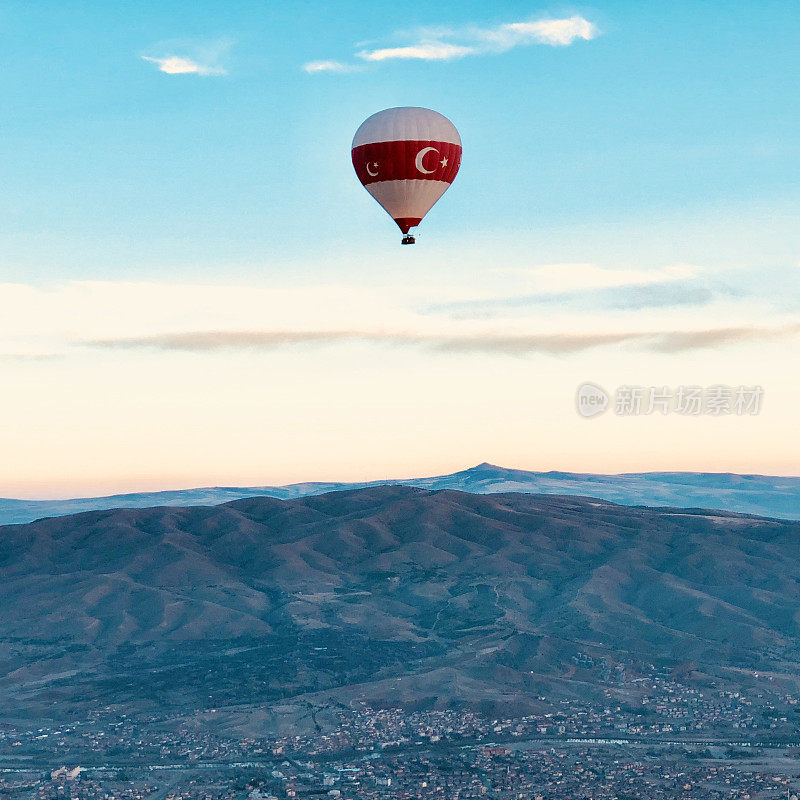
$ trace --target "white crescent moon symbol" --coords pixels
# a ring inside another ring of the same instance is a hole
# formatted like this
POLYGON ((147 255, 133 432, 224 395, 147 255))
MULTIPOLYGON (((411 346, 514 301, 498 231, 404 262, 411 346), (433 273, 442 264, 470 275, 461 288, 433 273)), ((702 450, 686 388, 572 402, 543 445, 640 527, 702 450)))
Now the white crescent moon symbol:
POLYGON ((370 166, 371 162, 367 162, 366 165, 366 169, 369 175, 375 178, 378 174, 378 170, 377 170, 373 173, 370 168, 370 166))
POLYGON ((416 157, 415 164, 416 167, 419 172, 425 174, 429 174, 435 172, 435 169, 431 170, 425 169, 423 165, 423 159, 425 155, 429 152, 436 152, 438 155, 438 150, 433 147, 426 147, 419 151, 416 157))

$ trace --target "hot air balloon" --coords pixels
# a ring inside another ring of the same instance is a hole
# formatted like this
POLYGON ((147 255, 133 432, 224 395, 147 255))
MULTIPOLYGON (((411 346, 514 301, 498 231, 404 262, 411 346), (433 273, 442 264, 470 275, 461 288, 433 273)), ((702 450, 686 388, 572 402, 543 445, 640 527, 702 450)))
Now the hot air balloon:
POLYGON ((422 219, 449 187, 459 170, 462 151, 461 139, 455 126, 443 115, 433 110, 415 107, 400 107, 383 110, 367 118, 356 131, 352 146, 352 161, 358 178, 367 190, 395 221, 403 233, 402 244, 413 244, 415 240, 408 230, 419 225, 422 219))

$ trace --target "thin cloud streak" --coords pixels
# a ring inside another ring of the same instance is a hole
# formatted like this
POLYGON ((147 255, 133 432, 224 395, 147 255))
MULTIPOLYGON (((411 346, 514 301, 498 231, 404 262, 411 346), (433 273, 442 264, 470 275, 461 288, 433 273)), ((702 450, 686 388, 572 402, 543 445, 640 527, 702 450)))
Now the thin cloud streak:
POLYGON ((391 60, 414 60, 437 61, 448 61, 477 53, 477 48, 441 42, 431 42, 399 47, 378 49, 370 51, 360 51, 356 56, 367 61, 376 62, 391 60))
POLYGON ((667 353, 675 353, 690 350, 701 349, 743 342, 781 339, 795 337, 800 331, 800 324, 774 328, 761 328, 735 327, 702 331, 676 332, 662 335, 658 342, 653 343, 652 349, 658 352, 667 353))
POLYGON ((63 354, 51 353, 0 353, 0 361, 11 362, 42 362, 51 361, 63 358, 63 354))
POLYGON ((423 346, 447 352, 491 352, 511 354, 522 354, 527 352, 562 353, 575 352, 602 345, 616 343, 633 338, 641 338, 642 334, 591 334, 587 335, 555 334, 506 335, 480 334, 462 336, 371 331, 343 330, 339 331, 205 331, 167 334, 136 338, 87 341, 82 344, 104 348, 138 349, 143 348, 181 352, 211 352, 219 350, 242 349, 272 350, 284 346, 309 344, 364 343, 398 346, 423 346))
POLYGON ((315 331, 205 331, 174 333, 143 337, 83 341, 83 345, 108 349, 152 349, 168 352, 189 352, 200 353, 224 350, 269 350, 298 345, 325 345, 341 343, 363 343, 397 346, 420 346, 451 353, 489 353, 510 355, 543 354, 570 354, 608 345, 625 344, 639 345, 654 352, 674 353, 738 343, 761 341, 794 336, 800 332, 800 324, 778 328, 741 327, 687 331, 651 332, 622 332, 575 334, 511 334, 479 333, 467 335, 450 335, 348 330, 315 331))
POLYGON ((155 44, 140 56, 143 61, 156 65, 159 71, 165 74, 174 75, 223 76, 228 74, 224 61, 233 44, 232 39, 221 38, 216 40, 176 39, 166 40, 155 44))
POLYGON ((590 289, 540 293, 445 303, 428 306, 424 312, 431 314, 444 314, 457 319, 484 319, 501 316, 508 312, 543 306, 557 305, 561 308, 622 310, 661 309, 704 306, 709 304, 718 296, 735 294, 730 289, 711 287, 699 281, 665 281, 661 283, 648 283, 590 289))
POLYGON ((221 67, 208 65, 199 63, 189 58, 173 55, 162 57, 141 56, 143 60, 157 65, 160 72, 171 75, 190 74, 194 74, 202 76, 213 76, 226 75, 227 73, 225 69, 221 67))
POLYGON ((606 290, 600 293, 600 303, 617 310, 632 310, 660 308, 694 307, 708 305, 715 299, 715 292, 707 285, 697 282, 674 282, 670 283, 637 285, 624 288, 618 291, 606 290))
MULTIPOLYGON (((376 63, 398 60, 417 60, 433 62, 444 62, 482 54, 503 53, 518 47, 534 45, 546 45, 556 47, 568 46, 579 40, 589 41, 599 36, 599 30, 594 24, 582 17, 577 15, 567 18, 545 19, 507 23, 492 27, 470 26, 458 29, 418 30, 416 40, 404 45, 360 50, 354 55, 365 62, 376 63)), ((352 71, 350 66, 340 61, 310 61, 302 67, 307 73, 352 71)))
POLYGON ((479 29, 476 33, 477 37, 482 39, 491 47, 501 53, 518 46, 533 44, 544 44, 552 46, 568 46, 580 39, 588 41, 600 34, 596 26, 584 18, 576 15, 570 18, 552 19, 504 24, 492 29, 479 29))
POLYGON ((363 68, 358 65, 349 64, 333 60, 320 60, 309 62, 303 65, 303 70, 309 74, 326 73, 324 72, 341 74, 360 71, 363 68))
POLYGON ((146 348, 168 351, 205 352, 227 349, 273 349, 284 346, 312 343, 323 344, 354 340, 365 338, 379 337, 379 334, 361 334, 355 331, 195 331, 197 332, 174 333, 143 337, 93 340, 82 343, 90 346, 105 348, 133 349, 146 348))

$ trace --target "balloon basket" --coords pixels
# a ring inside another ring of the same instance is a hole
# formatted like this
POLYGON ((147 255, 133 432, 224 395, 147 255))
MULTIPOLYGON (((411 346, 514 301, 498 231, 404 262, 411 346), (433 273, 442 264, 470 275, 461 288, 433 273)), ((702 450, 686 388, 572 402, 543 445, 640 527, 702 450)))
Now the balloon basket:
POLYGON ((412 234, 407 234, 402 237, 401 244, 404 245, 408 245, 415 244, 415 238, 412 234))

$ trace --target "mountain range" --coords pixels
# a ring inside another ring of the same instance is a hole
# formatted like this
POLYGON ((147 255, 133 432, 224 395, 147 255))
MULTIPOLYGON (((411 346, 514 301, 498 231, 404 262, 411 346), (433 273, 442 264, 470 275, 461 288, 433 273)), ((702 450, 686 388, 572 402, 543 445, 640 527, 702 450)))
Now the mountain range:
POLYGON ((214 505, 238 499, 261 496, 289 499, 331 492, 387 485, 402 485, 433 490, 450 489, 479 494, 512 492, 519 493, 552 494, 593 497, 627 505, 668 506, 687 508, 710 508, 789 519, 800 519, 800 477, 789 477, 719 473, 661 472, 609 475, 560 472, 538 472, 510 469, 484 463, 469 469, 443 476, 398 480, 383 480, 360 483, 313 482, 277 486, 237 487, 215 487, 57 500, 0 499, 0 524, 24 523, 45 517, 59 516, 94 510, 172 506, 214 505))
POLYGON ((242 713, 260 729, 312 707, 318 711, 355 703, 474 708, 494 714, 512 706, 516 715, 561 697, 601 697, 615 674, 631 680, 648 669, 689 670, 697 681, 739 687, 759 672, 797 691, 800 672, 800 523, 730 513, 621 506, 595 499, 515 493, 481 494, 384 485, 283 500, 260 496, 209 507, 104 510, 0 527, 0 714, 17 718, 82 714, 103 709, 182 714, 199 709, 223 711, 229 721, 242 713))

